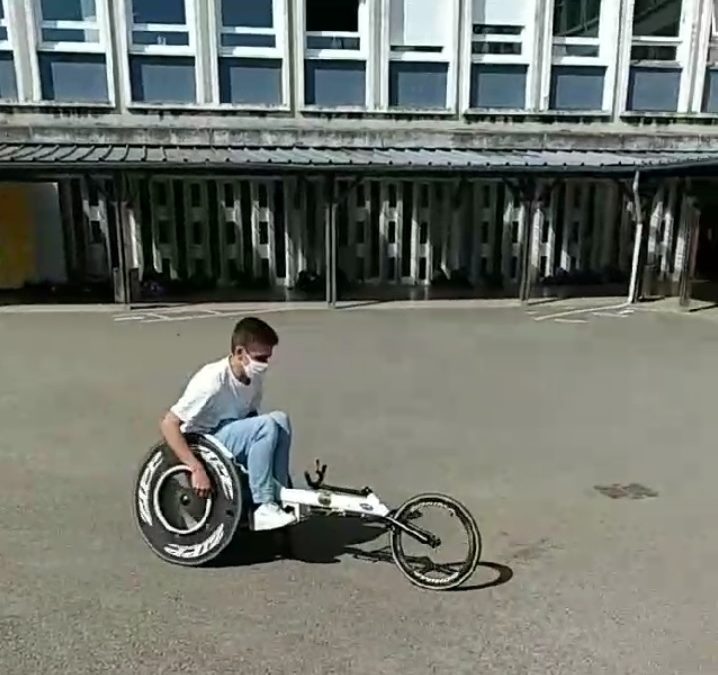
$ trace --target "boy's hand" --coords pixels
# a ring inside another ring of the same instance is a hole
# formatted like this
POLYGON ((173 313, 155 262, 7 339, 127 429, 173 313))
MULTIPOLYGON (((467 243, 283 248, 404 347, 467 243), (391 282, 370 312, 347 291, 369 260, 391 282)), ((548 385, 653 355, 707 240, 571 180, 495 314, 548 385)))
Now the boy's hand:
POLYGON ((210 481, 205 469, 201 464, 200 464, 192 468, 191 475, 191 485, 197 495, 202 498, 206 498, 211 494, 212 490, 210 481))

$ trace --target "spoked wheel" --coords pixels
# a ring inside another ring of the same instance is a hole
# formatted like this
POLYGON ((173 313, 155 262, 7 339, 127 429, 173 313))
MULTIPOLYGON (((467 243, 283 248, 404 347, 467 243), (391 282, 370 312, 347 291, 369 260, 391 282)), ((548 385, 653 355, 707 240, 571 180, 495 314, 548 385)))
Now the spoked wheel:
POLYGON ((422 494, 409 499, 393 515, 395 522, 392 528, 391 547, 394 561, 403 574, 416 586, 431 590, 448 590, 460 586, 473 574, 479 562, 481 551, 481 537, 477 524, 470 512, 455 499, 442 494, 422 494))
POLYGON ((197 435, 188 435, 187 440, 191 449, 203 463, 213 488, 212 494, 206 499, 197 496, 191 486, 191 476, 188 467, 178 461, 166 444, 160 443, 151 449, 142 462, 135 486, 134 501, 135 520, 145 541, 155 554, 169 562, 189 566, 199 566, 215 558, 230 542, 234 536, 240 518, 241 488, 238 476, 231 460, 208 438, 197 435))

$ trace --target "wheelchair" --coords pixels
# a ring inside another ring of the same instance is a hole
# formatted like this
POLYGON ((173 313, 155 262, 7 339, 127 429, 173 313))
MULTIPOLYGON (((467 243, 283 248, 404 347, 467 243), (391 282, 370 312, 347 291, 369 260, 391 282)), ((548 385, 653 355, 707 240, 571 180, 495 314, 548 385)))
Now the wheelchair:
MULTIPOLYGON (((134 486, 133 507, 135 521, 146 544, 155 554, 168 563, 194 567, 203 566, 219 556, 234 539, 240 527, 252 530, 252 504, 245 467, 237 464, 228 449, 211 434, 185 434, 189 447, 203 464, 212 484, 212 494, 206 498, 198 497, 192 489, 190 471, 163 441, 154 445, 141 462, 134 486)), ((472 576, 480 560, 482 540, 477 523, 466 507, 452 497, 437 493, 423 493, 410 498, 395 510, 384 504, 370 487, 354 488, 332 486, 325 483, 326 466, 317 461, 314 478, 305 471, 306 489, 297 489, 290 485, 280 489, 280 506, 296 516, 295 523, 314 517, 330 515, 358 518, 383 525, 389 534, 392 559, 402 574, 415 586, 428 590, 449 590, 461 585, 472 576), (447 518, 465 550, 458 560, 438 561, 431 557, 442 548, 442 539, 426 526, 421 526, 417 521, 433 510, 447 518), (406 549, 411 545, 419 545, 421 551, 413 556, 406 549)))

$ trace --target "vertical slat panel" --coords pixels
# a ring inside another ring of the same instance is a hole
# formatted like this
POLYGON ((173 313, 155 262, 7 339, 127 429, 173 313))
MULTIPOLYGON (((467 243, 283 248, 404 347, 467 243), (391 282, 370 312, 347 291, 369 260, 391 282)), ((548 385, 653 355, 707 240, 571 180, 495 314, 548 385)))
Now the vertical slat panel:
POLYGON ((449 242, 449 265, 451 271, 457 270, 462 267, 461 254, 463 238, 462 236, 465 219, 464 198, 464 185, 457 180, 447 185, 448 199, 450 203, 451 213, 450 220, 446 222, 450 223, 449 242))
POLYGON ((419 277, 420 265, 420 250, 419 246, 421 230, 421 204, 422 194, 425 184, 416 182, 412 193, 411 214, 411 231, 410 254, 410 277, 411 283, 416 284, 421 281, 419 277))
POLYGON ((539 263, 540 267, 540 275, 545 277, 554 275, 555 269, 556 235, 556 224, 559 205, 560 190, 560 186, 554 185, 550 193, 546 207, 545 220, 542 230, 541 236, 540 259, 539 263))
POLYGON ((518 279, 520 249, 524 227, 526 227, 526 215, 524 205, 507 189, 505 193, 501 256, 502 265, 501 270, 503 279, 508 282, 514 282, 518 279))
POLYGON ((372 189, 372 183, 369 181, 365 181, 362 188, 363 196, 364 218, 359 226, 363 231, 363 243, 358 252, 363 265, 363 279, 366 280, 370 278, 371 274, 371 252, 370 244, 371 230, 372 208, 372 201, 371 197, 372 189))
POLYGON ((658 236, 664 213, 665 188, 662 185, 656 192, 652 201, 651 214, 649 222, 646 263, 649 265, 655 264, 656 260, 658 245, 658 236))
POLYGON ((681 202, 678 228, 672 279, 674 283, 679 283, 681 278, 681 271, 682 271, 687 250, 690 228, 691 224, 690 219, 692 215, 692 210, 689 199, 684 196, 681 202))
POLYGON ((629 211, 629 203, 627 198, 624 194, 620 200, 621 208, 620 229, 619 242, 620 242, 618 259, 619 261, 619 269, 623 272, 629 272, 631 264, 635 224, 634 219, 632 216, 632 211, 629 211))
POLYGON ((253 180, 250 183, 251 217, 251 225, 252 267, 251 273, 253 278, 258 279, 261 273, 260 246, 260 231, 259 233, 260 224, 259 185, 257 181, 253 180))
POLYGON ((183 183, 183 193, 185 237, 185 249, 187 264, 187 276, 191 277, 201 272, 208 277, 212 275, 212 266, 209 236, 208 188, 206 181, 190 180, 183 183))
POLYGON ((263 226, 266 228, 266 241, 260 253, 262 258, 268 261, 268 266, 269 282, 273 287, 277 282, 276 245, 275 214, 275 180, 263 182, 266 190, 266 205, 261 213, 263 226))
POLYGON ((77 214, 74 213, 72 195, 72 179, 61 179, 59 183, 60 210, 66 244, 67 259, 70 275, 73 276, 77 274, 79 270, 78 247, 78 239, 76 231, 77 214))
POLYGON ((452 194, 451 185, 446 183, 437 183, 436 188, 438 213, 440 213, 439 224, 439 228, 441 259, 440 265, 442 272, 448 277, 451 271, 450 267, 449 252, 452 217, 452 194))
POLYGON ((602 268, 606 268, 612 265, 616 252, 614 251, 615 231, 617 223, 618 186, 613 182, 606 182, 603 186, 603 193, 602 198, 596 200, 596 224, 601 223, 601 236, 595 239, 601 241, 600 250, 600 255, 598 261, 598 266, 602 268))
POLYGON ((284 239, 285 261, 286 276, 285 280, 286 286, 290 288, 294 286, 296 282, 298 271, 298 265, 297 246, 298 240, 297 231, 301 225, 297 207, 297 198, 298 184, 296 178, 288 178, 283 180, 284 190, 284 239))
POLYGON ((228 181, 222 180, 217 183, 218 198, 217 203, 217 212, 219 256, 219 265, 220 269, 219 284, 225 286, 229 284, 230 280, 228 253, 229 243, 228 228, 234 224, 233 219, 233 198, 232 205, 228 204, 227 196, 232 190, 232 184, 228 181))
POLYGON ((159 272, 163 271, 163 260, 167 260, 169 265, 169 271, 171 279, 178 279, 178 267, 177 221, 175 216, 174 197, 174 185, 172 181, 162 178, 155 178, 150 180, 150 198, 153 264, 154 269, 159 272), (164 194, 164 200, 159 199, 160 194, 164 194), (163 230, 167 237, 162 238, 163 230), (165 223, 165 227, 161 227, 160 223, 165 223))
POLYGON ((574 210, 575 226, 578 232, 578 239, 575 253, 578 270, 583 270, 590 267, 589 251, 587 246, 590 235, 589 230, 589 218, 590 196, 592 185, 591 183, 582 181, 577 184, 576 188, 578 201, 574 210))
POLYGON ((677 207, 678 195, 678 185, 676 180, 671 180, 668 189, 668 197, 664 215, 663 237, 662 238, 660 254, 660 273, 662 278, 666 279, 671 271, 671 263, 673 259, 673 242, 675 222, 675 215, 677 207))

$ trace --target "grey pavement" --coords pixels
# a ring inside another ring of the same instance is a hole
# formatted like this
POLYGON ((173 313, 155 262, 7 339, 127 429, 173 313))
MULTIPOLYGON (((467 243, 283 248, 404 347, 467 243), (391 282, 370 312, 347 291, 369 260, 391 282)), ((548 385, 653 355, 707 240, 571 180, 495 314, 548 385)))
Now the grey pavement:
POLYGON ((365 561, 356 553, 385 547, 387 535, 355 524, 314 521, 296 527, 297 559, 238 559, 220 568, 186 569, 162 563, 143 543, 131 517, 132 485, 139 460, 158 436, 157 421, 195 367, 225 353, 234 317, 219 316, 187 321, 117 322, 108 313, 12 314, 0 315, 0 406, 2 499, 0 503, 0 674, 74 673, 410 674, 689 674, 718 672, 718 579, 716 409, 718 338, 714 322, 657 313, 586 317, 586 323, 538 322, 517 308, 283 312, 263 315, 280 331, 281 344, 268 384, 268 404, 291 413, 296 437, 292 464, 297 475, 318 456, 329 463, 328 479, 341 484, 370 485, 392 505, 426 489, 450 493, 470 506, 482 530, 484 564, 462 592, 434 593, 414 589, 390 563, 365 561), (636 483, 656 492, 657 497, 612 499, 594 487, 636 483))

